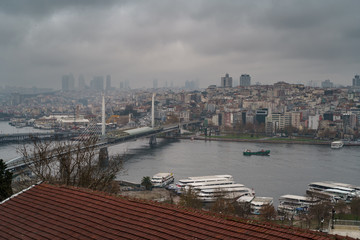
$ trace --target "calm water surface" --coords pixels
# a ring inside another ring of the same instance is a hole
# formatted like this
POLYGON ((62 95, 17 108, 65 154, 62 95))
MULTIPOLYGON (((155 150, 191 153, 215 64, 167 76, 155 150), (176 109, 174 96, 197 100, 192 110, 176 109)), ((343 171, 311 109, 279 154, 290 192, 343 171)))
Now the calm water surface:
POLYGON ((199 141, 183 140, 161 143, 155 148, 149 148, 146 140, 128 143, 125 147, 119 145, 111 148, 109 153, 119 153, 126 152, 131 156, 125 163, 126 173, 120 174, 118 178, 134 182, 140 182, 143 176, 151 176, 159 172, 173 172, 176 180, 192 176, 220 174, 232 174, 235 181, 255 190, 257 196, 269 196, 274 198, 276 206, 279 196, 286 194, 304 195, 308 184, 314 181, 335 181, 360 185, 360 147, 345 147, 341 149, 333 150, 329 146, 313 145, 277 144, 247 143, 211 141, 199 141), (243 156, 242 152, 246 149, 256 150, 263 149, 271 149, 271 156, 243 156), (130 148, 137 144, 137 148, 130 148))
MULTIPOLYGON (((314 181, 336 181, 360 185, 360 147, 346 147, 334 150, 330 146, 312 145, 284 144, 243 143, 235 142, 205 141, 178 140, 174 141, 161 140, 156 147, 150 149, 147 139, 120 144, 109 149, 110 154, 126 154, 127 158, 124 164, 125 172, 118 175, 118 179, 139 183, 143 176, 151 176, 159 172, 170 172, 174 173, 176 180, 193 176, 221 174, 232 174, 235 181, 255 190, 257 196, 268 196, 273 197, 276 205, 279 197, 285 194, 293 194, 304 195, 308 184, 314 181), (242 152, 246 149, 250 149, 254 151, 261 149, 271 149, 271 156, 243 156, 242 152)), ((17 156, 15 145, 0 146, 0 158, 7 159, 17 156)))

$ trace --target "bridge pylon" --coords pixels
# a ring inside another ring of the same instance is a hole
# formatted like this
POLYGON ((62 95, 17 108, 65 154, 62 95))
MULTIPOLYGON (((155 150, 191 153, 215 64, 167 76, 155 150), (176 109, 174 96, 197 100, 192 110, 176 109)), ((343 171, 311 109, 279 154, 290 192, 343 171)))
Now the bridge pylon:
POLYGON ((102 147, 104 148, 100 148, 99 155, 99 164, 100 168, 104 168, 108 166, 109 162, 108 148, 106 147, 102 147))
POLYGON ((153 146, 157 144, 157 142, 156 135, 154 135, 149 138, 149 142, 150 146, 153 146))

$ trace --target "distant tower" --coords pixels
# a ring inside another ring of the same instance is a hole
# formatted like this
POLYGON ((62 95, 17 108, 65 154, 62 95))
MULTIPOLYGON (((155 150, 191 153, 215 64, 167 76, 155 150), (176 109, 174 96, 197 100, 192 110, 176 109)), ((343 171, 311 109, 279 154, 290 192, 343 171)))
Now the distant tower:
POLYGON ((251 84, 251 79, 250 75, 246 74, 242 74, 240 77, 240 86, 250 86, 251 84))
POLYGON ((153 89, 157 89, 158 87, 158 81, 159 80, 155 79, 153 81, 153 89))
POLYGON ((72 74, 68 74, 70 75, 63 75, 62 78, 62 91, 64 91, 65 92, 74 90, 75 87, 73 86, 75 85, 74 82, 74 78, 72 74))
POLYGON ((330 80, 326 80, 322 82, 321 83, 322 88, 333 88, 333 84, 330 80))
POLYGON ((96 76, 96 78, 95 76, 91 82, 90 86, 92 90, 103 91, 104 89, 104 80, 103 76, 96 76))
POLYGON ((355 87, 360 87, 360 79, 359 75, 355 75, 354 79, 353 77, 353 82, 352 86, 355 87))
POLYGON ((78 88, 79 90, 83 90, 87 87, 86 86, 85 80, 83 75, 80 75, 78 79, 78 88))
POLYGON ((232 87, 232 81, 233 83, 232 76, 231 78, 227 72, 225 75, 225 77, 221 77, 221 87, 225 88, 228 87, 232 87))
POLYGON ((111 90, 111 75, 107 75, 106 78, 106 85, 105 89, 108 91, 109 90, 111 90))
POLYGON ((125 80, 124 87, 127 91, 128 90, 130 89, 130 85, 129 80, 125 80))

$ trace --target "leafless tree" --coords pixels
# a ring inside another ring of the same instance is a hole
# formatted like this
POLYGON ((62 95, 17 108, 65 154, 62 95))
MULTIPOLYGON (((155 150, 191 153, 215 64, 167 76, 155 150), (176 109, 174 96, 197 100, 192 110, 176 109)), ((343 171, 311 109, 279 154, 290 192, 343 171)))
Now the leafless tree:
POLYGON ((233 204, 229 201, 224 198, 225 197, 219 196, 213 204, 211 208, 212 213, 213 212, 220 213, 226 215, 234 215, 235 213, 235 208, 233 204))
POLYGON ((45 181, 51 184, 60 184, 64 185, 82 187, 100 191, 117 192, 116 184, 113 183, 116 175, 122 168, 122 159, 120 155, 111 156, 106 166, 99 159, 95 145, 97 138, 90 138, 84 141, 73 142, 69 141, 43 141, 36 139, 33 140, 32 144, 24 145, 17 150, 23 157, 24 161, 35 177, 36 181, 45 181))
POLYGON ((199 200, 196 192, 190 187, 189 189, 185 190, 184 191, 181 195, 180 198, 179 205, 186 207, 194 208, 196 209, 200 209, 202 208, 202 204, 201 200, 199 200))
POLYGON ((250 203, 239 203, 235 202, 234 205, 235 214, 240 217, 245 218, 246 218, 250 215, 251 211, 250 203))
POLYGON ((332 207, 329 201, 323 201, 319 203, 311 206, 309 210, 309 213, 311 217, 317 221, 318 227, 319 228, 320 228, 324 221, 330 217, 331 215, 331 211, 332 207))
POLYGON ((262 206, 260 210, 260 214, 263 219, 266 220, 270 220, 275 219, 276 215, 276 211, 273 205, 268 204, 263 206, 262 206))
POLYGON ((352 214, 356 216, 356 220, 360 219, 360 198, 355 198, 351 201, 350 205, 351 211, 352 214))

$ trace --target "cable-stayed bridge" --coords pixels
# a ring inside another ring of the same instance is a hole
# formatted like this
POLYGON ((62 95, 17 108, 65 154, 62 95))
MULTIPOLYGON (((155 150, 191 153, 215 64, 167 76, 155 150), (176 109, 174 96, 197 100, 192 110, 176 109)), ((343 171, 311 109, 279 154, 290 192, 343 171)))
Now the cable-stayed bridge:
MULTIPOLYGON (((149 144, 153 144, 156 143, 156 135, 161 134, 168 133, 172 133, 179 134, 181 128, 186 125, 199 124, 201 121, 193 121, 191 122, 187 122, 159 127, 152 128, 150 127, 146 127, 138 128, 115 132, 109 132, 109 134, 104 136, 100 133, 102 127, 96 124, 93 125, 88 128, 77 137, 70 141, 70 145, 72 143, 75 145, 79 141, 86 141, 95 143, 91 147, 96 149, 100 149, 126 142, 135 140, 139 138, 149 137, 149 144)), ((27 163, 25 162, 23 157, 18 157, 6 162, 7 168, 12 171, 26 167, 27 163)), ((80 149, 74 148, 74 152, 80 149)), ((48 156, 50 159, 56 156, 48 156)))
MULTIPOLYGON (((120 131, 116 131, 110 132, 106 135, 105 110, 105 99, 104 94, 102 100, 102 124, 94 124, 90 125, 80 134, 72 139, 69 145, 74 145, 74 148, 71 152, 73 153, 83 149, 75 147, 80 145, 75 143, 78 141, 86 141, 92 144, 91 146, 85 146, 96 149, 100 149, 100 154, 101 156, 101 151, 105 152, 107 156, 107 147, 125 142, 130 141, 136 140, 138 138, 147 137, 151 138, 149 142, 151 145, 156 143, 156 135, 159 134, 175 132, 176 133, 180 133, 181 127, 193 124, 199 124, 201 121, 186 122, 170 125, 158 127, 154 127, 154 99, 155 95, 153 93, 152 102, 152 118, 151 127, 144 127, 120 131)), ((6 162, 7 169, 14 171, 21 169, 27 166, 26 160, 22 156, 10 160, 6 162)), ((65 153, 58 152, 57 155, 51 155, 47 157, 48 159, 55 158, 55 157, 65 153)), ((38 161, 35 157, 33 161, 38 161)), ((34 157, 31 155, 30 159, 34 157)), ((50 150, 49 152, 55 152, 50 150)))

